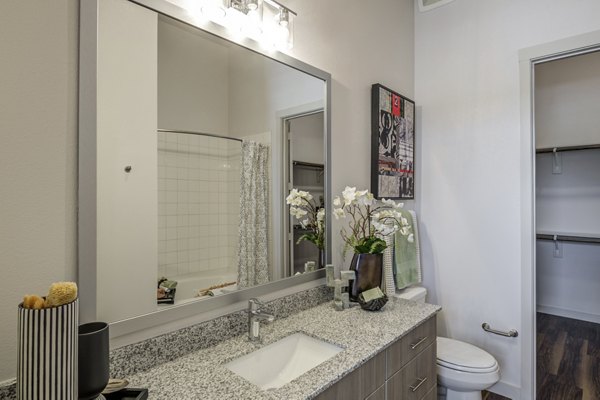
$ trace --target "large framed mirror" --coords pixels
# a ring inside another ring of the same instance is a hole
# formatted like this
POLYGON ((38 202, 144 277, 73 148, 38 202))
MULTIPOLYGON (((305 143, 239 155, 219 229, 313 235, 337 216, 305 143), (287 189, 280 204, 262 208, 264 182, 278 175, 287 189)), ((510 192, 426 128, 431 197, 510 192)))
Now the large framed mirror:
POLYGON ((321 278, 324 272, 319 268, 331 260, 330 213, 326 206, 330 199, 330 75, 281 53, 265 53, 255 41, 241 39, 224 28, 206 22, 200 26, 179 1, 85 0, 81 7, 80 115, 79 164, 79 278, 83 321, 100 320, 113 324, 113 336, 178 319, 321 278), (306 192, 316 223, 310 224, 311 214, 292 212, 285 199, 293 189, 306 192), (310 234, 319 231, 320 241, 310 234))

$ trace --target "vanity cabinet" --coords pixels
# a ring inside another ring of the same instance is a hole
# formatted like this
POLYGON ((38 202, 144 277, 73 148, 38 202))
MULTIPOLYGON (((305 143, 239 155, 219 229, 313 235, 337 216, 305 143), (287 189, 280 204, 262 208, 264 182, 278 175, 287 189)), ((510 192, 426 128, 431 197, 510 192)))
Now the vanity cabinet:
POLYGON ((377 354, 360 367, 316 397, 316 400, 434 400, 437 396, 436 383, 436 320, 433 316, 409 332, 404 336, 377 354))

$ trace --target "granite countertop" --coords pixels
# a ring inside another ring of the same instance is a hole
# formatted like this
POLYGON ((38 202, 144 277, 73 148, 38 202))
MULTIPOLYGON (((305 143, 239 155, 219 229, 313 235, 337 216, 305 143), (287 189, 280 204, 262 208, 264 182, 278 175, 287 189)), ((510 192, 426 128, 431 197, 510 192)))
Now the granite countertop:
POLYGON ((172 361, 128 377, 131 387, 147 387, 150 391, 150 399, 165 399, 169 398, 184 399, 288 399, 311 399, 335 383, 412 329, 439 311, 439 306, 392 298, 380 312, 368 312, 356 307, 340 312, 334 310, 331 301, 261 327, 262 343, 249 342, 245 334, 220 343, 213 347, 197 351, 172 361), (345 348, 340 353, 280 388, 264 391, 224 367, 225 363, 272 343, 295 332, 301 332, 345 348))

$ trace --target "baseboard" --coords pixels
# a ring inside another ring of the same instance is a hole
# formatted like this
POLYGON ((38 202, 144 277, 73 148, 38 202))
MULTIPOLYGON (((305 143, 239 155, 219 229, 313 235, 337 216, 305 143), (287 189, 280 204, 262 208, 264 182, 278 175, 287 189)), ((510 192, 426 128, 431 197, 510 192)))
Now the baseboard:
POLYGON ((600 324, 600 314, 594 314, 556 307, 537 304, 537 311, 543 313, 554 315, 562 317, 569 318, 591 322, 600 324))
POLYGON ((486 391, 488 391, 508 398, 512 400, 521 400, 521 388, 505 382, 501 380, 493 386, 486 391))

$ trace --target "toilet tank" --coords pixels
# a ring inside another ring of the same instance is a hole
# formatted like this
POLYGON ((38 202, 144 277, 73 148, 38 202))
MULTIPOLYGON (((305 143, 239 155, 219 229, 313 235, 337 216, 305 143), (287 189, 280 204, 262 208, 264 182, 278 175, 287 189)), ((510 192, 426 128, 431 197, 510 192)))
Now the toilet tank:
POLYGON ((427 292, 426 288, 419 286, 416 286, 398 290, 392 296, 421 303, 425 303, 427 292))

